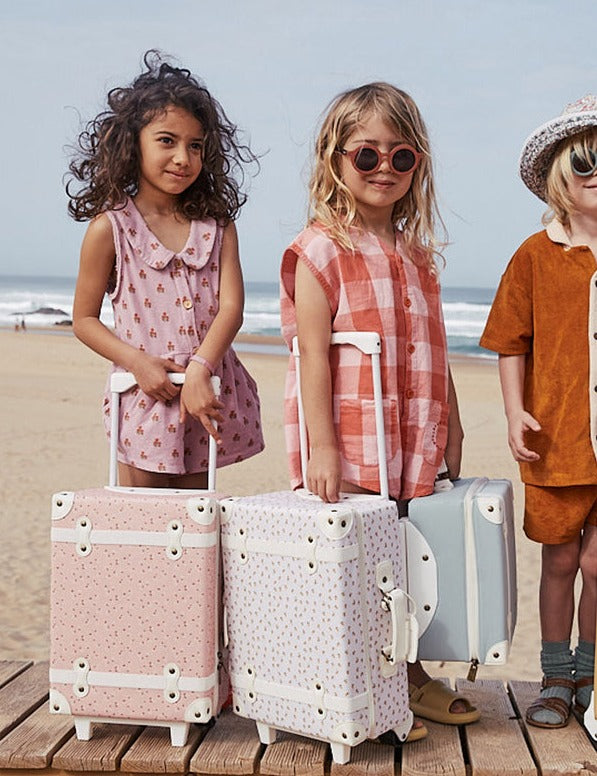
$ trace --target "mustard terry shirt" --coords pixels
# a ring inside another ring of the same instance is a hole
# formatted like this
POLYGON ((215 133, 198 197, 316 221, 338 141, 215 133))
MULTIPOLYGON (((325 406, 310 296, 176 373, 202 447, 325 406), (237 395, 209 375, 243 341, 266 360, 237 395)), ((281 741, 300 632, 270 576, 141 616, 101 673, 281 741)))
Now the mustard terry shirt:
POLYGON ((570 246, 565 230, 559 222, 553 220, 547 229, 528 238, 515 253, 502 277, 480 342, 481 346, 504 355, 526 354, 524 407, 542 426, 541 432, 527 432, 527 446, 540 454, 540 461, 520 464, 521 478, 525 483, 548 486, 561 486, 597 483, 597 262, 589 246, 570 246))

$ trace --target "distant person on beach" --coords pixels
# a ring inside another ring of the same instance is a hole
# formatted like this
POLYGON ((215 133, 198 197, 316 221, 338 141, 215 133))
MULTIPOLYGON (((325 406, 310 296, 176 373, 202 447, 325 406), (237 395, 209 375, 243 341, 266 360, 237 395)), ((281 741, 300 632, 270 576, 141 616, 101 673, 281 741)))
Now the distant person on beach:
POLYGON ((540 593, 542 693, 527 711, 527 723, 546 729, 566 726, 573 701, 577 712, 583 714, 590 701, 593 684, 597 595, 597 97, 588 96, 568 106, 562 115, 539 127, 525 142, 520 161, 520 174, 527 187, 550 207, 542 219, 546 229, 529 237, 515 253, 502 278, 480 344, 499 353, 499 369, 508 427, 508 441, 525 485, 524 531, 530 539, 543 544, 540 593), (569 643, 575 610, 574 584, 580 569, 583 585, 577 609, 579 640, 573 655, 569 643))
MULTIPOLYGON (((257 387, 230 346, 242 323, 244 299, 235 220, 247 197, 241 190, 244 164, 258 161, 248 147, 239 143, 236 128, 206 88, 188 70, 172 66, 151 50, 144 57, 145 70, 129 85, 109 91, 107 110, 96 117, 78 138, 78 154, 69 167, 72 174, 67 186, 70 214, 78 221, 91 220, 83 242, 73 310, 74 334, 93 350, 113 362, 113 371, 131 371, 139 386, 122 396, 118 453, 120 482, 126 486, 206 488, 208 432, 218 441, 218 467, 240 461, 261 452, 263 444, 257 387), (105 293, 113 301, 115 332, 98 320, 105 293), (168 379, 168 372, 186 373, 182 390, 168 379), (221 376, 221 399, 216 398, 210 382, 211 375, 221 376)), ((106 427, 109 431, 109 400, 107 392, 104 407, 106 427)))
MULTIPOLYGON (((426 128, 415 103, 406 93, 386 83, 372 83, 343 93, 333 101, 323 121, 316 143, 314 166, 310 186, 310 222, 284 253, 281 270, 282 288, 281 305, 283 333, 288 345, 297 333, 301 356, 301 386, 310 450, 306 484, 301 479, 295 370, 291 359, 286 388, 286 436, 292 487, 304 486, 327 502, 337 502, 340 492, 379 492, 371 371, 367 358, 329 347, 332 331, 378 331, 382 338, 382 375, 390 492, 404 514, 409 498, 431 494, 444 457, 451 477, 459 476, 463 435, 454 387, 450 375, 438 277, 442 246, 435 235, 440 220, 436 204, 430 147, 426 128)), ((418 662, 408 667, 411 708, 422 717, 451 724, 464 724, 478 720, 480 714, 468 701, 437 680, 432 680, 418 662)), ((408 740, 423 738, 427 729, 417 720, 408 740)))
POLYGON ((25 319, 23 316, 21 319, 20 325, 21 331, 25 332, 26 330, 26 324, 25 319))

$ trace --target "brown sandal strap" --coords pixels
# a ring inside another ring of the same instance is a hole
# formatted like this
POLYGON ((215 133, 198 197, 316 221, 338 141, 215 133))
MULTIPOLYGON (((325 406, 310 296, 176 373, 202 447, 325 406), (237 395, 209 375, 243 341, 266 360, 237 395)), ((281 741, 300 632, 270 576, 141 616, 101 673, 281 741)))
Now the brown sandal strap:
POLYGON ((587 677, 582 677, 575 681, 575 689, 577 690, 587 686, 594 685, 594 676, 585 676, 587 677))
POLYGON ((534 713, 536 712, 545 710, 552 711, 559 715, 564 723, 568 719, 570 712, 570 704, 561 698, 555 697, 542 698, 540 697, 533 702, 528 708, 526 714, 526 718, 528 722, 532 722, 534 713))
POLYGON ((541 683, 542 689, 550 687, 562 687, 571 690, 573 693, 576 688, 574 680, 561 677, 548 677, 550 678, 544 676, 541 683))

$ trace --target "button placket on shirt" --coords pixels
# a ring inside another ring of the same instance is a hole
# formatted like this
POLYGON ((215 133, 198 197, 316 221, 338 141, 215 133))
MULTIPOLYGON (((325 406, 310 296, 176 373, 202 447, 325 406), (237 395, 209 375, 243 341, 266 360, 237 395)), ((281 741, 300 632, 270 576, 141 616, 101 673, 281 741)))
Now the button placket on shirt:
POLYGON ((186 266, 180 257, 175 256, 172 263, 174 270, 172 277, 176 288, 177 296, 181 300, 180 305, 180 326, 185 329, 183 336, 187 338, 188 343, 185 349, 190 353, 197 344, 197 328, 195 324, 194 307, 195 306, 190 288, 186 266), (189 335, 188 330, 191 325, 195 332, 195 336, 189 335))
POLYGON ((588 318, 589 318, 588 334, 589 338, 589 394, 590 424, 591 442, 595 457, 597 458, 597 271, 592 276, 590 285, 588 318))

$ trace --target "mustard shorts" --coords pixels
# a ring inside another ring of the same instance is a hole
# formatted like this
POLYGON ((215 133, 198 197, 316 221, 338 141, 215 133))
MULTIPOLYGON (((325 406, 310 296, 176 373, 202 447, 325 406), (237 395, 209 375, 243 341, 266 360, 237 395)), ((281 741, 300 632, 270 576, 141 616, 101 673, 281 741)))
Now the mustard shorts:
POLYGON ((529 538, 543 544, 565 544, 578 538, 586 525, 597 525, 597 485, 579 485, 559 487, 550 487, 525 484, 525 494, 524 531, 529 538))

